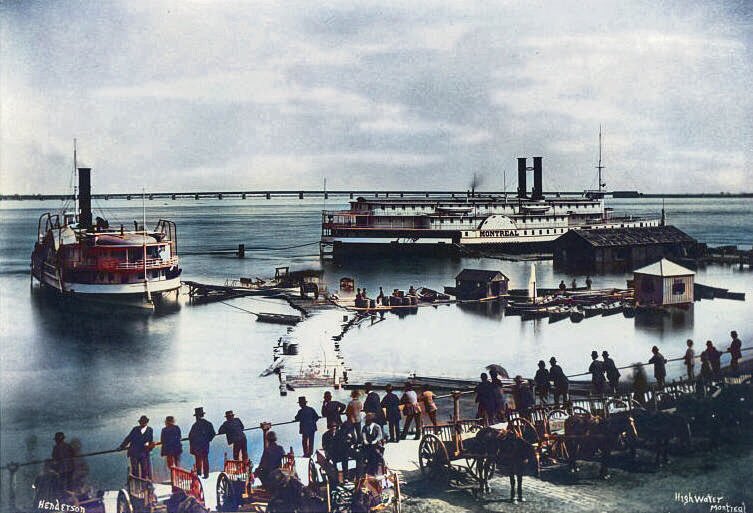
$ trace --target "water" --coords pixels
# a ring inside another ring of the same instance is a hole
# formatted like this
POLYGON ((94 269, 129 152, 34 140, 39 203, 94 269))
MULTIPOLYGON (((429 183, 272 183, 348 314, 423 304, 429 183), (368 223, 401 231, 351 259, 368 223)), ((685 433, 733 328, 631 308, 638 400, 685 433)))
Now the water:
MULTIPOLYGON (((255 318, 219 303, 192 307, 183 298, 173 307, 152 315, 62 304, 30 288, 29 261, 39 214, 58 205, 39 202, 4 202, 0 207, 0 303, 2 351, 0 365, 0 463, 49 457, 56 430, 81 440, 85 452, 115 448, 142 413, 148 415, 157 434, 166 415, 173 415, 186 433, 191 425, 193 408, 202 405, 217 428, 226 409, 233 409, 248 427, 263 420, 284 421, 294 417, 298 392, 280 399, 275 379, 257 376, 271 361, 271 348, 286 327, 253 322, 255 318)), ((710 337, 726 349, 729 329, 738 328, 747 347, 753 337, 749 302, 718 301, 697 302, 692 310, 647 323, 617 316, 584 320, 581 324, 520 321, 519 317, 505 318, 496 305, 426 308, 401 318, 388 313, 384 322, 353 329, 340 343, 346 364, 361 376, 390 373, 474 377, 489 363, 500 363, 512 373, 532 375, 537 361, 555 355, 569 374, 586 370, 591 349, 608 350, 619 364, 648 359, 651 345, 659 345, 666 357, 682 354, 686 337, 702 342, 710 337)), ((164 217, 178 223, 180 253, 236 247, 241 241, 249 247, 290 247, 318 240, 321 203, 312 200, 272 199, 210 201, 148 201, 149 225, 164 217)), ((530 264, 487 259, 389 258, 351 261, 341 266, 325 265, 325 279, 333 290, 341 276, 350 276, 374 295, 381 285, 387 291, 412 285, 442 289, 464 267, 499 269, 509 276, 515 289, 526 285, 530 264)), ((753 203, 749 199, 719 200, 667 200, 668 221, 700 240, 714 244, 753 244, 753 203)), ((245 260, 230 256, 183 255, 184 279, 221 283, 227 278, 271 276, 276 266, 319 267, 317 245, 280 250, 248 251, 245 260)), ((314 357, 333 355, 331 336, 340 331, 341 312, 327 311, 294 329, 304 354, 314 357)), ((122 454, 90 458, 91 483, 100 488, 117 489, 125 483, 126 461, 122 454)), ((753 273, 715 265, 700 271, 696 281, 753 294, 753 273)), ((113 226, 142 218, 140 201, 100 201, 98 205, 113 226)), ((609 202, 618 211, 638 214, 661 210, 661 200, 621 200, 609 202)), ((293 313, 284 302, 244 298, 233 303, 250 310, 293 313)), ((574 277, 554 272, 550 262, 537 263, 538 282, 543 286, 556 286, 562 278, 568 283, 574 277)), ((17 492, 26 497, 38 466, 19 471, 17 492)), ((281 443, 299 448, 296 425, 277 428, 281 443)), ((213 442, 210 464, 219 469, 227 446, 220 437, 213 442)), ((594 286, 625 286, 626 275, 594 276, 594 286)), ((258 461, 261 443, 257 430, 249 436, 251 457, 258 461)), ((305 390, 312 406, 320 406, 321 390, 305 390)), ((670 377, 682 371, 670 366, 670 377)))

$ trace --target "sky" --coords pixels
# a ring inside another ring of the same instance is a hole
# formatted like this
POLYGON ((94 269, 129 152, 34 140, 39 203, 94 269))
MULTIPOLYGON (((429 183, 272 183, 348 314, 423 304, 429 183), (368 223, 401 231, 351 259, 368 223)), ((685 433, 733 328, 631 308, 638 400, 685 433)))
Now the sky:
POLYGON ((92 167, 94 192, 296 189, 320 189, 326 177, 328 189, 468 189, 475 173, 484 190, 516 189, 516 156, 543 156, 545 191, 595 188, 599 125, 603 126, 603 159, 607 189, 652 192, 753 192, 753 1, 609 1, 379 2, 128 1, 4 1, 0 3, 0 191, 4 193, 58 193, 70 191, 74 137, 78 142, 78 165, 92 167))

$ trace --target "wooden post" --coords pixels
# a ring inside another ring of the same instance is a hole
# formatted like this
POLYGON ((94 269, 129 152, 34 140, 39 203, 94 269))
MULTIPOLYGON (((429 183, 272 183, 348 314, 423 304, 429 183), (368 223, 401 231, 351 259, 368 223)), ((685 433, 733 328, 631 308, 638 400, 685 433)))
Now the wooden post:
POLYGON ((238 247, 237 256, 240 258, 244 258, 245 254, 245 244, 239 244, 238 247))
POLYGON ((459 401, 461 393, 458 391, 454 391, 451 393, 453 400, 453 431, 455 446, 455 450, 454 452, 455 456, 459 455, 461 451, 461 444, 460 423, 459 425, 460 417, 460 410, 459 401))

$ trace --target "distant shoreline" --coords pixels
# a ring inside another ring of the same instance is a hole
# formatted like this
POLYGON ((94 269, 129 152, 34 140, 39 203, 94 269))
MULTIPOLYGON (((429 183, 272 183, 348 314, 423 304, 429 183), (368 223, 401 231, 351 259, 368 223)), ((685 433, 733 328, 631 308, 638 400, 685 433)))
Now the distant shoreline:
MULTIPOLYGON (((146 193, 147 199, 235 199, 285 197, 297 197, 301 199, 308 197, 324 197, 325 191, 320 190, 258 190, 254 191, 191 191, 146 193)), ((344 197, 354 198, 360 196, 384 197, 449 196, 463 197, 469 195, 469 191, 452 191, 378 190, 340 190, 326 191, 327 197, 344 197)), ((711 198, 753 198, 753 192, 733 193, 729 192, 707 193, 644 193, 637 191, 606 191, 605 196, 615 199, 668 198, 690 199, 711 198)), ((22 201, 73 200, 73 194, 38 194, 0 194, 0 201, 22 201)), ((117 199, 136 200, 142 198, 142 193, 94 193, 91 198, 104 200, 117 199)), ((515 197, 515 191, 479 191, 474 194, 480 196, 515 197)), ((563 192, 543 192, 550 197, 583 195, 584 191, 567 191, 563 192)))

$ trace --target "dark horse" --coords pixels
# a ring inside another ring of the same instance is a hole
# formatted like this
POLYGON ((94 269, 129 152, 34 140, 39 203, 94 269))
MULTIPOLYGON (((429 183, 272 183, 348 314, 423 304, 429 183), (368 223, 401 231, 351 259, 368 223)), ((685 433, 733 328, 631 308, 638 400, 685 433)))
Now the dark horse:
MULTIPOLYGON (((689 423, 686 418, 677 413, 663 412, 651 412, 644 410, 634 410, 631 414, 635 421, 639 439, 653 442, 655 449, 655 464, 668 463, 668 450, 671 439, 678 439, 681 447, 688 448, 691 443, 691 432, 689 423)), ((630 452, 635 456, 635 450, 630 452)), ((618 413, 617 415, 624 415, 624 413, 618 413)))
POLYGON ((587 415, 573 415, 565 420, 565 433, 567 449, 570 456, 569 462, 571 471, 577 471, 577 459, 594 459, 598 453, 600 460, 600 477, 607 478, 609 461, 612 452, 624 447, 633 448, 638 436, 634 420, 631 415, 619 416, 610 416, 607 420, 597 416, 587 415))
POLYGON ((327 511, 327 506, 326 502, 309 488, 303 485, 298 478, 289 476, 278 469, 271 473, 269 491, 273 494, 265 510, 269 513, 323 513, 327 511))

